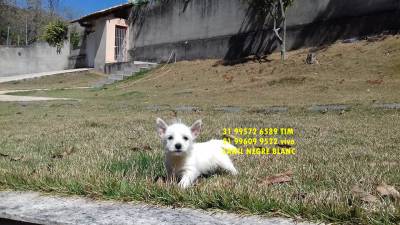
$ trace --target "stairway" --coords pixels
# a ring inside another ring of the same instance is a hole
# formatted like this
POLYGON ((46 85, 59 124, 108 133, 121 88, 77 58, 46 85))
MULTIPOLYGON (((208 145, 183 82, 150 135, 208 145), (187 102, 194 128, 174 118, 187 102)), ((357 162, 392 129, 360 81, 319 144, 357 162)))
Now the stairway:
POLYGON ((98 82, 93 85, 93 88, 102 88, 106 85, 109 85, 119 81, 121 81, 129 77, 130 77, 134 76, 140 72, 146 71, 154 68, 159 64, 147 62, 134 61, 132 62, 116 63, 110 64, 106 64, 105 67, 105 71, 108 75, 109 74, 107 78, 98 82))

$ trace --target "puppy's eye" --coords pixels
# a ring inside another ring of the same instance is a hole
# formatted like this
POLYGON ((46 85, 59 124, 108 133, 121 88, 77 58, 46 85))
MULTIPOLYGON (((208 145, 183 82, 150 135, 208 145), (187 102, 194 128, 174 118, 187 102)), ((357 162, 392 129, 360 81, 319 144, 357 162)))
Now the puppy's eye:
POLYGON ((171 140, 173 139, 173 136, 170 136, 166 139, 171 140))
POLYGON ((185 136, 182 138, 186 141, 188 141, 190 139, 186 136, 185 136))

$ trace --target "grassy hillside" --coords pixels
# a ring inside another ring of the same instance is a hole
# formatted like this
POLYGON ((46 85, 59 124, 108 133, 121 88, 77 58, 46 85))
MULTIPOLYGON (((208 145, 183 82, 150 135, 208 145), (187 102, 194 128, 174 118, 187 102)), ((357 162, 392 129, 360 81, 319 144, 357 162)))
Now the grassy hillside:
MULTIPOLYGON (((94 198, 128 201, 142 201, 155 204, 225 210, 237 213, 292 217, 298 220, 313 220, 336 224, 355 224, 394 225, 400 223, 400 200, 379 195, 378 186, 384 183, 400 191, 400 110, 384 110, 368 107, 375 102, 400 102, 400 38, 395 35, 378 42, 361 42, 350 44, 336 44, 318 51, 318 65, 304 64, 308 49, 291 52, 287 61, 282 65, 278 55, 273 55, 265 62, 252 61, 227 67, 216 60, 185 62, 160 67, 152 71, 102 89, 34 91, 18 94, 27 95, 74 98, 81 101, 0 103, 0 189, 29 190, 86 196, 94 198), (224 128, 294 128, 294 135, 290 137, 279 135, 275 137, 294 139, 297 152, 293 155, 233 155, 233 160, 240 173, 236 178, 223 173, 200 179, 195 186, 187 190, 181 190, 172 182, 164 182, 159 178, 165 175, 162 146, 155 130, 155 120, 158 116, 170 121, 178 117, 188 124, 202 117, 204 124, 199 142, 221 137, 224 128), (237 113, 226 113, 207 109, 216 105, 235 105, 247 107, 282 105, 293 106, 289 112, 272 114, 244 111, 237 113), (319 103, 352 103, 358 106, 349 111, 320 113, 301 110, 304 106, 319 103), (201 111, 177 112, 170 109, 162 111, 147 110, 148 106, 154 104, 165 106, 194 105, 202 107, 201 111), (269 183, 271 176, 282 173, 289 174, 290 179, 285 183, 269 183)), ((24 81, 14 85, 25 89, 39 87, 37 82, 58 88, 58 78, 46 78, 24 81)), ((13 84, 8 84, 2 88, 10 88, 13 84)))
POLYGON ((115 96, 129 96, 137 105, 166 104, 170 105, 223 106, 233 105, 244 106, 278 106, 282 105, 299 106, 318 104, 338 104, 343 103, 367 105, 374 103, 396 102, 400 101, 399 97, 400 75, 400 36, 389 36, 384 40, 373 42, 365 41, 349 44, 340 43, 321 49, 317 53, 318 64, 309 65, 304 62, 310 49, 305 49, 289 52, 287 61, 283 64, 279 59, 279 54, 275 54, 265 61, 260 62, 251 59, 247 62, 226 67, 216 60, 186 61, 160 67, 142 76, 108 86, 106 89, 93 91, 89 90, 78 92, 65 90, 42 93, 31 93, 37 95, 66 96, 83 99, 88 98, 116 101, 115 96))
POLYGON ((305 61, 309 49, 290 52, 287 61, 282 64, 279 59, 279 54, 272 55, 266 62, 250 61, 246 63, 229 66, 220 65, 218 61, 212 60, 188 62, 181 62, 154 71, 146 78, 136 82, 126 82, 115 87, 124 91, 136 91, 151 94, 148 98, 149 102, 161 104, 238 105, 252 106, 259 105, 301 105, 319 103, 344 103, 367 104, 374 101, 381 102, 399 101, 398 89, 400 85, 400 36, 394 36, 378 42, 371 42, 363 41, 352 44, 336 44, 317 51, 318 65, 306 65, 305 61))

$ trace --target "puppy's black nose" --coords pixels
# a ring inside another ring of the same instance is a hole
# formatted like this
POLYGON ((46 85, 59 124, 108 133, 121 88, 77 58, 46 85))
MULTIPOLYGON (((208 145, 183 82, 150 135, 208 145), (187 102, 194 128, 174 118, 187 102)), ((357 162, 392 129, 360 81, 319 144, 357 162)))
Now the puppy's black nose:
POLYGON ((182 146, 180 143, 176 143, 178 144, 175 144, 175 148, 178 150, 179 150, 183 147, 182 146))

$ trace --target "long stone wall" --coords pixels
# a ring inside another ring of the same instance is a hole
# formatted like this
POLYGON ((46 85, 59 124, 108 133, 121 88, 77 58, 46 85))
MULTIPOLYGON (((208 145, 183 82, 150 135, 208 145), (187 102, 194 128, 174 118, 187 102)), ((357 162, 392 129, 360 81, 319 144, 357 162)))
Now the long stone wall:
POLYGON ((68 68, 68 58, 70 51, 68 42, 66 42, 63 49, 58 54, 56 48, 50 46, 46 43, 37 43, 31 46, 22 48, 18 47, 4 47, 0 46, 0 76, 7 76, 31 73, 45 72, 63 70, 68 68))
MULTIPOLYGON (((166 61, 172 56, 178 59, 222 58, 233 59, 253 54, 267 54, 275 50, 278 46, 273 34, 271 22, 259 17, 253 8, 246 4, 244 0, 167 0, 163 4, 155 3, 139 8, 134 8, 131 27, 134 32, 130 40, 130 55, 132 60, 155 61, 155 62, 166 61)), ((288 49, 295 49, 306 46, 313 46, 330 43, 340 39, 356 37, 380 33, 384 31, 396 32, 400 30, 400 1, 395 0, 295 0, 295 4, 288 10, 287 17, 288 30, 287 43, 288 49)))

